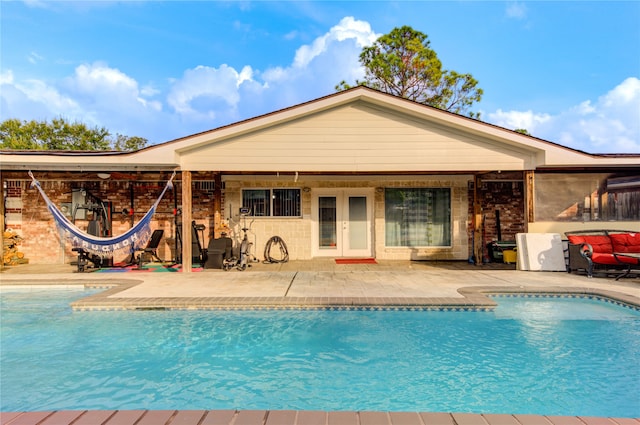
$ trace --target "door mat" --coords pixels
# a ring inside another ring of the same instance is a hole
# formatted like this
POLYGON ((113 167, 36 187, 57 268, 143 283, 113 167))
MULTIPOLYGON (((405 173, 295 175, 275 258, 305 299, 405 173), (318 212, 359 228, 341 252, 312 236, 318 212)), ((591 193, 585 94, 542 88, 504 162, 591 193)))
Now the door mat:
MULTIPOLYGON (((141 268, 137 264, 131 265, 116 265, 113 267, 102 268, 96 271, 96 273, 121 273, 130 272, 134 273, 149 272, 182 272, 182 264, 172 264, 166 265, 155 263, 151 263, 149 264, 144 264, 141 268)), ((199 272, 203 270, 201 267, 193 267, 191 272, 199 272)))
POLYGON ((336 264, 377 264, 375 258, 338 258, 340 259, 335 259, 336 264))

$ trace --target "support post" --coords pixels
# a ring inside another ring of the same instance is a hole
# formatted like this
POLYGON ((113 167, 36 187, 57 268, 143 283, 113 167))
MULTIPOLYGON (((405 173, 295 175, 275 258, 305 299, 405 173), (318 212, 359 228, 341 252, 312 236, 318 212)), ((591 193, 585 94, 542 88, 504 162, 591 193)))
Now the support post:
POLYGON ((190 273, 192 270, 192 208, 192 178, 191 171, 182 170, 182 175, 182 254, 182 273, 190 273))
POLYGON ((221 230, 222 226, 222 212, 221 214, 222 206, 222 179, 220 173, 214 173, 214 202, 213 200, 214 225, 213 227, 214 231, 212 237, 215 238, 220 237, 221 230))
POLYGON ((483 264, 483 245, 484 241, 482 239, 482 208, 479 196, 479 185, 481 184, 481 180, 479 176, 475 174, 474 179, 473 209, 474 241, 474 245, 473 250, 475 258, 475 266, 483 264))
MULTIPOLYGON (((6 195, 4 186, 5 184, 5 180, 3 175, 0 175, 0 188, 2 188, 2 199, 0 203, 0 243, 4 248, 4 242, 5 220, 5 209, 6 195)), ((0 259, 0 270, 4 269, 4 255, 1 261, 0 259)))
POLYGON ((523 174, 525 189, 525 219, 524 228, 525 232, 528 232, 529 224, 535 221, 534 206, 535 208, 535 180, 533 171, 524 171, 523 174))

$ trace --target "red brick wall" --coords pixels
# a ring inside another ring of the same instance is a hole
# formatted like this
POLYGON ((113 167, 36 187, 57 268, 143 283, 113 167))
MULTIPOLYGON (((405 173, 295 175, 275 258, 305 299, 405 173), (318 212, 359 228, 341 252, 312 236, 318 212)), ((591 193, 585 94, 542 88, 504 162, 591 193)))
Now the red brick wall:
MULTIPOLYGON (((6 192, 6 196, 9 201, 9 198, 16 199, 21 199, 22 195, 22 189, 23 185, 22 182, 16 181, 5 181, 7 187, 6 192)), ((22 214, 22 208, 12 207, 10 201, 5 204, 5 214, 22 214)), ((18 224, 13 226, 13 230, 18 230, 22 227, 18 224)))
MULTIPOLYGON (((102 200, 112 202, 112 235, 120 235, 132 227, 132 220, 139 221, 155 201, 166 184, 166 180, 160 181, 77 181, 41 180, 40 185, 46 194, 59 209, 63 203, 72 203, 72 188, 83 188, 102 200), (131 193, 133 189, 133 216, 122 212, 126 209, 131 210, 131 193)), ((62 245, 56 225, 43 199, 36 188, 31 188, 29 181, 15 181, 7 180, 7 197, 18 197, 22 199, 22 210, 7 209, 5 213, 22 213, 21 223, 7 223, 6 228, 18 231, 23 237, 20 249, 31 264, 53 264, 68 263, 76 258, 72 251, 70 243, 66 242, 62 245)), ((169 260, 175 257, 174 251, 175 241, 174 191, 169 189, 158 206, 151 225, 152 230, 163 229, 165 234, 158 251, 161 258, 169 260)), ((206 248, 213 226, 213 190, 198 190, 196 186, 193 190, 193 220, 206 226, 204 244, 206 248)), ((178 207, 182 204, 180 182, 175 184, 178 207)), ((75 223, 81 230, 86 230, 88 221, 76 219, 75 223)), ((115 262, 125 260, 126 256, 115 257, 115 262)))
MULTIPOLYGON (((59 235, 53 219, 46 206, 45 202, 35 188, 31 188, 28 182, 25 182, 25 188, 22 194, 23 207, 22 216, 22 233, 23 239, 22 250, 31 263, 44 264, 56 263, 61 256, 59 235)), ((41 182, 41 186, 45 191, 53 202, 60 206, 59 202, 64 198, 62 194, 65 186, 58 182, 41 182)), ((64 202, 70 202, 70 196, 68 200, 64 199, 64 202)))
POLYGON ((487 242, 495 240, 498 240, 498 232, 496 216, 496 211, 499 211, 501 234, 501 240, 506 241, 515 241, 515 234, 524 232, 524 201, 523 182, 506 182, 502 183, 492 182, 486 183, 486 188, 481 191, 483 200, 482 205, 485 218, 485 237, 487 242))
MULTIPOLYGON (((522 175, 504 176, 503 178, 513 177, 513 180, 500 182, 493 179, 481 183, 477 192, 481 203, 482 215, 484 219, 483 246, 487 254, 486 246, 489 242, 498 240, 498 232, 496 216, 496 210, 499 210, 501 234, 501 241, 515 241, 516 234, 525 232, 525 225, 524 182, 517 179, 522 175)), ((469 234, 473 235, 473 190, 469 189, 469 234)), ((473 251, 470 247, 470 256, 473 251)), ((471 238, 469 242, 471 248, 471 238)))

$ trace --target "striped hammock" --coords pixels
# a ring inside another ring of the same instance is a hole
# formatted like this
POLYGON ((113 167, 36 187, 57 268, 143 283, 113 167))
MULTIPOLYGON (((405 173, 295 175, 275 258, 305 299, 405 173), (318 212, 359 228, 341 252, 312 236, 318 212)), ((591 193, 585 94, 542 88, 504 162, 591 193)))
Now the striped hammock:
POLYGON ((113 237, 100 237, 89 234, 83 231, 73 224, 53 203, 44 192, 39 182, 36 180, 31 171, 27 172, 32 179, 31 187, 36 187, 42 196, 46 204, 48 209, 51 213, 60 232, 63 240, 69 240, 73 246, 82 248, 94 255, 104 258, 110 258, 117 254, 129 254, 137 247, 145 246, 151 237, 150 223, 157 207, 167 190, 173 187, 172 181, 176 174, 175 170, 158 198, 149 210, 133 227, 123 234, 113 237))

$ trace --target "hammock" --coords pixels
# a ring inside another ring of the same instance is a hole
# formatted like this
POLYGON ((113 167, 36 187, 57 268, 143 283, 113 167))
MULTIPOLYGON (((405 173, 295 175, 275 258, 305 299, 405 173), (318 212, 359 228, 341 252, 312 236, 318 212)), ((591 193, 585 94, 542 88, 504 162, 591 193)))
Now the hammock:
POLYGON ((159 203, 167 190, 173 187, 172 181, 176 174, 175 170, 158 198, 146 214, 130 229, 126 233, 113 237, 99 237, 86 233, 73 224, 53 203, 44 192, 39 183, 35 178, 30 170, 28 173, 32 180, 31 186, 37 188, 46 203, 48 209, 51 213, 60 232, 63 239, 70 241, 74 247, 80 247, 92 254, 104 258, 111 258, 117 253, 131 253, 136 247, 143 246, 147 243, 151 235, 150 224, 152 218, 159 203))

